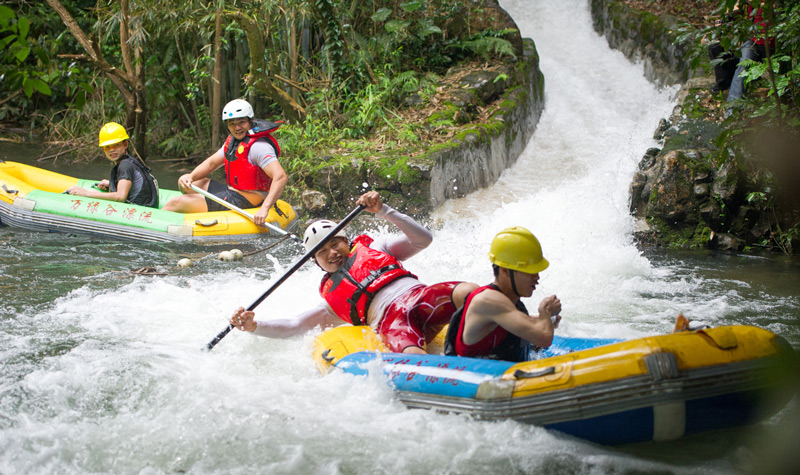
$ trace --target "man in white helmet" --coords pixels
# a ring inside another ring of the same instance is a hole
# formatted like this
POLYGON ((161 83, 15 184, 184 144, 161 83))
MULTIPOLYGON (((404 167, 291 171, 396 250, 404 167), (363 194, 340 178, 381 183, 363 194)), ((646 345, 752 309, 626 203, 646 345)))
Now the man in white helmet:
MULTIPOLYGON (((465 298, 477 285, 464 282, 444 282, 426 286, 402 266, 401 262, 415 255, 431 243, 432 234, 411 218, 384 204, 377 192, 372 191, 362 195, 357 202, 365 206, 366 211, 371 212, 395 225, 403 235, 374 239, 366 235, 357 236, 351 242, 342 230, 323 245, 313 257, 318 266, 326 272, 319 289, 324 302, 292 319, 254 321, 254 312, 239 308, 230 319, 232 325, 241 330, 272 338, 282 338, 300 334, 317 326, 328 327, 349 323, 355 325, 371 325, 377 332, 391 351, 424 354, 426 346, 449 321, 454 311, 463 304, 465 298)), ((310 224, 304 234, 304 244, 309 251, 326 237, 337 224, 331 221, 321 220, 310 224)))
POLYGON ((254 216, 255 225, 263 226, 271 209, 280 197, 288 180, 288 176, 278 161, 281 149, 271 133, 278 128, 279 124, 259 119, 254 119, 253 109, 247 101, 237 99, 230 102, 224 107, 222 115, 230 134, 221 148, 202 162, 190 173, 181 176, 177 182, 183 194, 168 201, 162 209, 184 213, 226 210, 224 206, 192 190, 193 185, 219 197, 237 207, 245 209, 261 206, 254 216), (211 173, 224 165, 227 183, 219 183, 208 178, 211 173))

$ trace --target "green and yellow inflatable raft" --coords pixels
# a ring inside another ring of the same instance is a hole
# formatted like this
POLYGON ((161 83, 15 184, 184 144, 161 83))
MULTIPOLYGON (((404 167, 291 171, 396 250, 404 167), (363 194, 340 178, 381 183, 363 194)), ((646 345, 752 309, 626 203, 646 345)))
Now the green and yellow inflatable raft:
MULTIPOLYGON (((278 235, 276 231, 257 226, 245 217, 233 211, 221 211, 183 214, 119 202, 61 194, 73 184, 87 189, 95 185, 95 181, 75 178, 28 165, 9 161, 0 161, 0 224, 7 226, 31 231, 76 233, 123 240, 161 242, 184 241, 239 241, 264 236, 278 235)), ((287 203, 280 199, 270 212, 268 220, 289 233, 297 227, 295 210, 287 203)), ((159 200, 160 206, 181 192, 173 190, 160 190, 159 200)), ((258 210, 245 210, 253 214, 258 210)))

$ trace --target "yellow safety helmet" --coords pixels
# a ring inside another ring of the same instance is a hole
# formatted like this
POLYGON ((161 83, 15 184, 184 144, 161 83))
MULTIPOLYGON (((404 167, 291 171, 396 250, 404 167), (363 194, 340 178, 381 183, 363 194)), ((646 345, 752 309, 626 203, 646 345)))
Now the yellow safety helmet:
POLYGON ((115 144, 130 139, 124 127, 116 122, 109 122, 102 127, 99 133, 99 146, 103 147, 115 144))
POLYGON ((500 267, 532 274, 538 273, 544 270, 549 266, 549 262, 543 257, 541 246, 536 237, 526 228, 515 226, 504 229, 495 236, 490 247, 489 258, 492 263, 500 267))

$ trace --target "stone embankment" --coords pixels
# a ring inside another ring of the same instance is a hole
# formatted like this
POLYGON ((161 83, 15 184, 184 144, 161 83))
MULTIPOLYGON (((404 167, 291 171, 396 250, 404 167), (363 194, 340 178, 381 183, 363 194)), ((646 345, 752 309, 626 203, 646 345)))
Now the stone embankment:
MULTIPOLYGON (((329 156, 330 165, 323 166, 308 175, 302 197, 304 211, 313 216, 343 211, 358 192, 370 189, 379 191, 389 205, 418 216, 426 215, 448 199, 462 197, 471 192, 494 183, 505 169, 514 164, 535 130, 544 107, 544 78, 539 66, 539 57, 533 40, 516 37, 511 40, 518 53, 517 59, 485 70, 474 70, 460 79, 458 87, 451 89, 441 101, 454 110, 452 121, 460 125, 454 139, 445 144, 437 145, 417 156, 378 156, 349 161, 336 160, 329 156), (491 106, 488 120, 479 122, 471 120, 476 109, 491 106)), ((496 5, 496 16, 501 17, 503 28, 517 26, 506 12, 496 5)))
POLYGON ((792 245, 781 236, 774 206, 761 198, 769 187, 765 179, 771 173, 750 157, 738 157, 717 148, 715 140, 725 131, 721 111, 724 104, 709 93, 714 81, 702 70, 692 70, 685 58, 691 46, 678 41, 678 19, 667 15, 660 17, 647 12, 632 9, 623 2, 614 0, 591 0, 591 11, 596 31, 605 36, 610 46, 620 50, 631 60, 643 62, 646 76, 655 83, 665 85, 681 84, 676 107, 671 116, 654 125, 654 137, 662 146, 646 150, 630 186, 631 197, 630 210, 637 219, 636 238, 644 245, 675 247, 715 248, 734 251, 767 247, 785 250, 792 245))

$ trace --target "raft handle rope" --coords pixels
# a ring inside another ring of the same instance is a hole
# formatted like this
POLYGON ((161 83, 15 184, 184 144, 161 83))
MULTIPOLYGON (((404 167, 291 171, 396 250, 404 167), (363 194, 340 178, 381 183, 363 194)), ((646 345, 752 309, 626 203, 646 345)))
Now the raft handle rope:
POLYGON ((335 359, 335 357, 329 356, 328 356, 331 351, 330 347, 324 351, 321 355, 322 359, 326 361, 328 363, 332 363, 335 359))
POLYGON ((17 190, 12 190, 8 189, 6 185, 4 184, 3 183, 2 187, 4 191, 8 194, 12 194, 16 195, 20 192, 17 190))
MULTIPOLYGON (((192 190, 213 201, 247 218, 251 221, 254 221, 254 216, 246 211, 194 185, 189 185, 192 190)), ((282 236, 289 235, 289 233, 281 228, 265 221, 264 226, 282 236)), ((296 236, 292 235, 295 241, 300 242, 300 238, 296 236)))
MULTIPOLYGON (((295 272, 332 238, 360 213, 366 208, 360 204, 352 211, 334 228, 330 232, 299 259, 274 283, 258 298, 245 310, 252 311, 269 295, 295 272)), ((226 328, 217 334, 204 348, 209 351, 235 327, 229 323, 226 328)))
POLYGON ((535 378, 553 374, 557 371, 554 366, 551 366, 542 370, 534 372, 528 372, 521 370, 516 370, 513 375, 515 379, 520 379, 535 378))
POLYGON ((202 222, 202 221, 198 219, 198 220, 195 221, 195 224, 205 227, 210 227, 215 225, 218 224, 218 220, 215 219, 209 223, 202 222))
MULTIPOLYGON (((161 271, 159 269, 168 266, 165 264, 160 264, 155 267, 144 267, 127 271, 127 274, 150 276, 162 276, 175 275, 174 273, 161 271)), ((286 235, 276 240, 266 247, 242 253, 242 257, 246 257, 270 250, 276 247, 288 239, 290 236, 286 235)), ((211 258, 215 256, 213 253, 202 256, 203 257, 190 256, 190 259, 195 262, 205 259, 211 258)))

